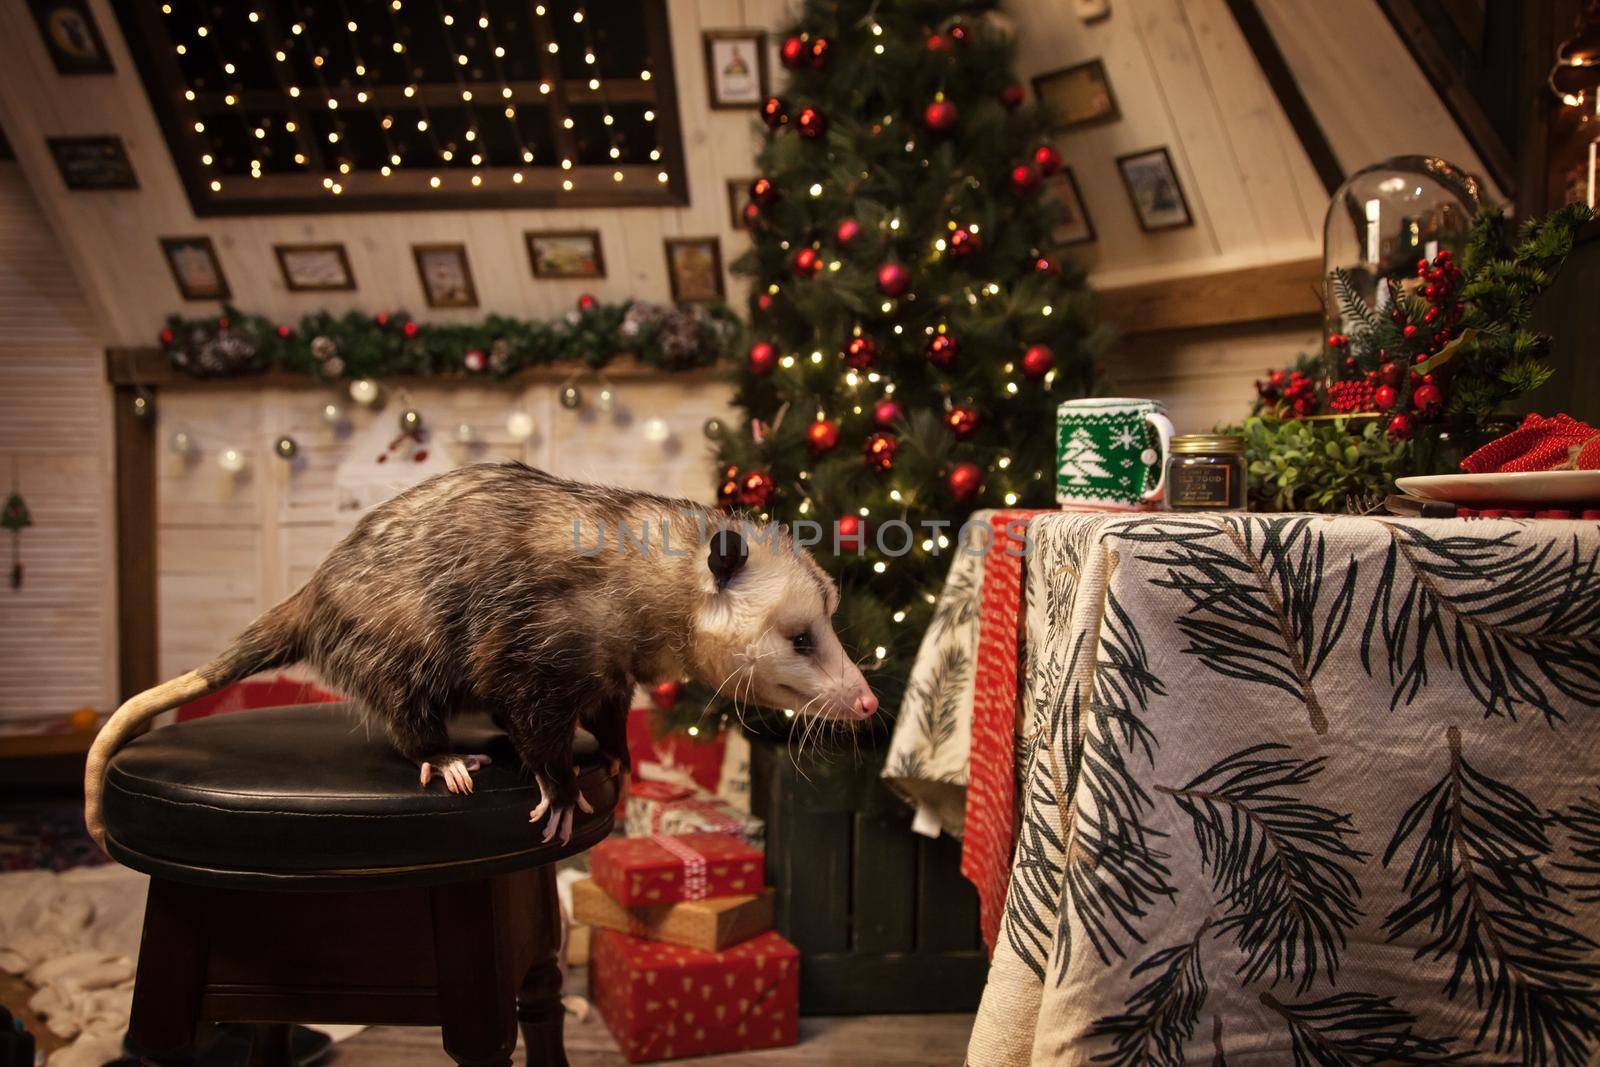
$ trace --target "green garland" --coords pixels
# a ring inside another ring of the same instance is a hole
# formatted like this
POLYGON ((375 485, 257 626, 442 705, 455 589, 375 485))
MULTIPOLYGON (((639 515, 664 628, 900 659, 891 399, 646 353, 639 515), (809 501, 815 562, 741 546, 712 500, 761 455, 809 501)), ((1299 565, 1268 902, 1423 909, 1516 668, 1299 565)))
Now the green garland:
POLYGON ((546 321, 518 319, 495 315, 471 324, 426 324, 401 311, 371 315, 353 311, 337 316, 325 311, 308 313, 295 326, 226 306, 220 317, 195 319, 170 316, 161 335, 162 348, 175 369, 197 377, 227 377, 277 371, 302 374, 324 381, 395 376, 481 376, 505 379, 527 368, 572 362, 597 370, 624 352, 667 372, 711 366, 725 356, 739 331, 734 314, 721 304, 685 310, 637 301, 603 305, 587 297, 564 318, 546 321))

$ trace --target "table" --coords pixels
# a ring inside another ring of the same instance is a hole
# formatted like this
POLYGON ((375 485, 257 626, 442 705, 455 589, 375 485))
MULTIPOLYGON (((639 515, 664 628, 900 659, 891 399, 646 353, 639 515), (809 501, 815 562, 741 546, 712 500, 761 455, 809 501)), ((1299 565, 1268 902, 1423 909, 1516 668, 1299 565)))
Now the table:
POLYGON ((1015 851, 988 982, 968 1054, 973 1067, 1016 1064, 1591 1063, 1600 1055, 1600 524, 1589 522, 1144 514, 1119 516, 1052 513, 1027 526, 1015 851))

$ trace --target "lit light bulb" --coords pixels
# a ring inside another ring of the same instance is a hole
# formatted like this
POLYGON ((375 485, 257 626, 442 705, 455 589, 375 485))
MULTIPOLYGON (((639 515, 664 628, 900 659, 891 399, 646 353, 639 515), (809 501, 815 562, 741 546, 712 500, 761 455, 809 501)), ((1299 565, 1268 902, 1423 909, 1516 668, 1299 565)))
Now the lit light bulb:
POLYGON ((246 454, 241 450, 229 447, 222 450, 218 456, 218 465, 224 472, 232 474, 239 474, 246 468, 248 461, 246 454))
POLYGON ((352 400, 365 406, 371 406, 378 398, 380 390, 377 382, 369 378, 360 378, 351 382, 349 386, 349 394, 352 400))
POLYGON ((532 437, 535 428, 535 424, 532 416, 526 412, 518 410, 511 413, 506 422, 507 433, 516 441, 525 441, 532 437))
POLYGON ((654 417, 645 421, 642 430, 644 438, 649 442, 656 445, 663 445, 671 438, 671 428, 665 420, 658 417, 654 417))

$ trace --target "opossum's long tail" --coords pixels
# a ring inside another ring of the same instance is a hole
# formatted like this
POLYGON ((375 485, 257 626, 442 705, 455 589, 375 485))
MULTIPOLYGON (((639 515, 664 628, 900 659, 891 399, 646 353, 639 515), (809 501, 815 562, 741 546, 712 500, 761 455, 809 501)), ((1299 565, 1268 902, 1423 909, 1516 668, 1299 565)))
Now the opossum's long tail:
POLYGON ((135 695, 119 707, 99 731, 87 757, 84 783, 86 824, 92 838, 104 849, 105 833, 101 805, 106 768, 112 756, 152 718, 256 672, 292 663, 303 657, 300 636, 310 597, 304 588, 253 621, 225 652, 204 666, 135 695))

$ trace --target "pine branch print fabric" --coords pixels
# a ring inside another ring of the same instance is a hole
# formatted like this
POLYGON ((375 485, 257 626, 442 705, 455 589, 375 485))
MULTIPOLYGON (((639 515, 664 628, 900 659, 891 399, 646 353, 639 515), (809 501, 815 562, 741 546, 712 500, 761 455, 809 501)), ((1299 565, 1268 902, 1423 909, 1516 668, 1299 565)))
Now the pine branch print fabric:
POLYGON ((968 1054, 973 1067, 1031 1064, 1532 1064, 1563 1067, 1600 1063, 1600 525, 1584 522, 1275 516, 1061 515, 1035 519, 1026 569, 1024 700, 1030 719, 1018 741, 1019 835, 999 941, 968 1054))

